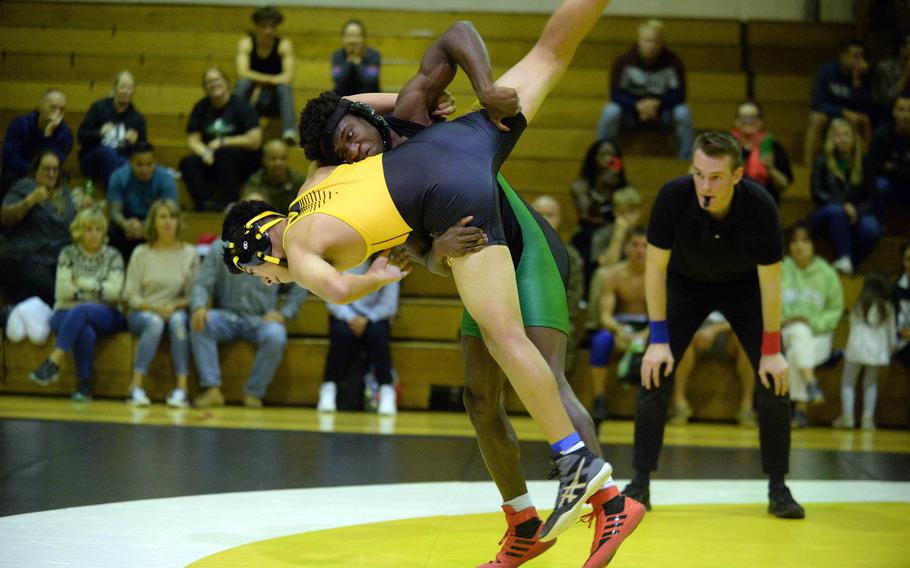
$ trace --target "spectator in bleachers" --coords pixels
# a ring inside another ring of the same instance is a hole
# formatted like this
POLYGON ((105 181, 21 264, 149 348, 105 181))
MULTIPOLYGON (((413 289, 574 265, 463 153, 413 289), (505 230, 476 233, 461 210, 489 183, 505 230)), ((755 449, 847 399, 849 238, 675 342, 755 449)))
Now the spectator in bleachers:
POLYGON ((241 188, 248 177, 258 166, 260 158, 261 132, 256 112, 245 99, 231 94, 226 74, 218 68, 210 68, 203 74, 203 86, 206 96, 195 104, 187 125, 188 145, 193 154, 181 159, 180 166, 184 181, 198 211, 222 211, 230 202, 237 200, 241 188))
POLYGON ((712 312, 695 334, 690 345, 677 365, 674 379, 673 392, 668 423, 676 425, 686 424, 692 415, 692 408, 686 395, 688 381, 699 359, 711 357, 717 359, 734 361, 736 375, 741 388, 739 409, 736 416, 738 423, 745 427, 753 427, 757 425, 757 418, 754 409, 754 373, 747 354, 733 332, 730 324, 720 312, 712 312))
POLYGON ((73 243, 61 250, 57 267, 54 312, 50 322, 51 329, 57 334, 55 347, 49 356, 28 378, 44 387, 58 379, 64 355, 71 352, 75 362, 78 385, 72 397, 77 401, 91 400, 91 383, 95 345, 98 339, 117 333, 125 328, 125 318, 118 308, 124 281, 124 263, 119 252, 105 244, 107 231, 107 218, 99 208, 91 207, 78 212, 70 227, 73 243))
POLYGON ((331 55, 331 75, 334 85, 334 92, 340 96, 346 96, 364 93, 373 93, 380 92, 379 80, 381 61, 380 53, 366 45, 366 31, 363 23, 358 20, 350 20, 343 25, 342 32, 342 46, 331 55))
POLYGON ((199 266, 199 257, 194 246, 181 240, 183 222, 178 205, 174 200, 166 198, 154 201, 144 222, 144 233, 148 244, 139 245, 129 261, 123 298, 129 310, 128 325, 130 332, 138 337, 128 402, 139 407, 151 404, 143 388, 143 384, 166 328, 169 336, 171 357, 177 384, 166 400, 168 406, 179 408, 188 406, 189 338, 187 307, 191 288, 199 266))
MULTIPOLYGON (((569 274, 567 288, 567 304, 569 312, 569 332, 566 349, 565 363, 566 375, 571 377, 571 371, 574 367, 577 346, 581 339, 580 335, 583 331, 580 325, 584 310, 584 260, 576 248, 570 243, 565 243, 569 261, 569 274)), ((558 201, 549 195, 542 195, 532 202, 532 208, 546 220, 554 230, 558 233, 562 224, 561 207, 558 201)))
POLYGON ((814 233, 823 237, 829 242, 834 250, 834 268, 845 274, 852 274, 855 266, 867 257, 881 237, 881 224, 874 214, 871 176, 865 170, 862 143, 853 125, 845 119, 836 118, 831 122, 824 146, 824 151, 814 163, 811 175, 811 193, 816 208, 810 217, 810 224, 814 233))
POLYGON ((894 283, 892 287, 892 302, 896 318, 897 334, 897 342, 895 358, 906 367, 910 369, 910 239, 904 243, 901 251, 902 273, 894 283))
POLYGON ((80 167, 84 176, 98 181, 103 187, 107 187, 112 173, 118 168, 126 163, 130 145, 146 141, 147 137, 146 121, 144 115, 137 110, 131 101, 135 88, 135 79, 130 71, 121 71, 115 77, 111 96, 96 101, 92 104, 79 127, 77 134, 81 146, 79 154, 80 167))
POLYGON ((782 195, 793 182, 793 175, 789 158, 785 150, 770 133, 765 130, 761 109, 755 101, 744 101, 737 108, 732 133, 740 143, 743 149, 743 159, 744 175, 767 190, 778 204, 782 195))
POLYGON ((571 184, 571 192, 577 216, 578 227, 571 241, 586 262, 585 273, 585 281, 589 280, 596 258, 591 253, 593 235, 613 219, 612 202, 614 192, 626 186, 627 182, 621 151, 615 143, 607 140, 598 140, 588 147, 578 178, 571 184))
POLYGON ((258 194, 262 196, 262 200, 277 208, 281 211, 287 211, 290 204, 305 181, 305 175, 292 169, 288 163, 288 146, 281 140, 276 139, 268 142, 263 146, 262 167, 249 178, 243 190, 241 199, 250 199, 249 194, 258 194))
POLYGON ((615 60, 611 68, 610 81, 611 102, 604 107, 597 128, 597 138, 617 141, 622 128, 640 128, 647 125, 673 126, 676 137, 679 158, 685 160, 689 158, 694 141, 695 133, 692 115, 685 103, 686 95, 685 69, 682 61, 663 44, 663 23, 657 20, 649 20, 639 27, 637 44, 615 60))
POLYGON ((844 365, 841 380, 841 392, 842 414, 831 424, 836 428, 853 428, 855 424, 854 411, 856 386, 861 376, 863 384, 863 405, 861 424, 862 430, 875 430, 874 416, 877 398, 877 387, 879 372, 890 364, 890 359, 896 345, 895 313, 890 301, 889 281, 884 274, 872 273, 866 276, 861 293, 850 312, 850 331, 844 355, 844 365))
POLYGON ((131 256, 133 249, 143 241, 146 232, 145 225, 150 208, 155 201, 166 199, 176 202, 177 198, 176 181, 168 169, 156 163, 154 147, 149 142, 141 141, 129 147, 129 162, 119 168, 111 175, 106 197, 110 207, 111 224, 110 235, 111 245, 118 249, 128 261, 131 256))
POLYGON ((284 19, 283 14, 273 6, 265 6, 254 11, 252 15, 255 30, 239 41, 236 55, 237 81, 234 91, 238 97, 249 100, 260 114, 266 116, 275 116, 275 109, 281 121, 283 139, 294 145, 299 142, 299 135, 297 131, 292 85, 295 62, 293 46, 290 40, 277 35, 277 29, 284 19))
POLYGON ((889 114, 893 108, 895 101, 899 95, 910 95, 910 35, 905 35, 899 40, 895 56, 881 61, 875 66, 873 100, 876 107, 876 118, 880 120, 887 120, 889 114))
POLYGON ((73 138, 71 130, 64 120, 66 98, 63 92, 57 89, 50 89, 43 95, 39 108, 29 114, 17 117, 10 122, 3 142, 2 163, 2 175, 0 175, 0 199, 15 181, 26 176, 30 171, 29 166, 38 154, 46 150, 53 151, 58 157, 61 164, 66 161, 73 146, 73 138))
POLYGON ((892 113, 892 120, 881 124, 873 135, 867 158, 867 168, 869 175, 874 176, 877 203, 876 212, 883 222, 886 217, 885 212, 895 205, 900 206, 906 213, 910 213, 910 94, 901 94, 895 100, 892 113))
POLYGON ((816 255, 808 226, 801 221, 788 230, 787 241, 789 255, 783 259, 781 282, 782 310, 782 341, 789 367, 790 397, 796 404, 793 420, 796 427, 804 427, 808 425, 806 414, 807 403, 820 404, 824 402, 824 395, 816 380, 815 368, 830 358, 834 331, 843 314, 843 292, 838 275, 831 265, 816 255))
POLYGON ((639 378, 635 376, 640 365, 640 359, 637 363, 633 360, 644 352, 649 335, 644 286, 645 256, 647 245, 647 234, 643 227, 635 227, 628 233, 624 242, 625 260, 606 270, 599 289, 600 329, 592 339, 589 363, 590 363, 594 401, 592 416, 596 423, 606 419, 606 380, 609 358, 614 349, 625 353, 617 366, 617 377, 626 384, 638 384, 639 378))
MULTIPOLYGON (((382 415, 395 415, 397 411, 396 393, 392 381, 392 370, 390 346, 391 322, 398 310, 400 283, 394 282, 349 304, 339 305, 328 303, 329 317, 329 347, 317 409, 322 412, 334 412, 336 408, 337 383, 347 375, 349 365, 361 350, 365 350, 368 364, 373 371, 379 386, 377 412, 382 415)), ((364 274, 370 268, 370 260, 346 272, 353 274, 364 274)))
POLYGON ((613 219, 597 230, 592 237, 591 244, 590 258, 596 267, 609 267, 621 261, 622 246, 629 231, 640 224, 642 202, 641 195, 635 187, 626 186, 613 193, 612 204, 613 219))
POLYGON ((16 303, 32 296, 38 296, 49 305, 54 305, 55 273, 60 252, 71 240, 69 227, 76 214, 77 206, 73 193, 60 185, 60 160, 55 150, 43 150, 33 160, 29 176, 18 181, 9 190, 0 209, 0 222, 4 229, 4 240, 0 256, 0 283, 12 302, 16 303))
POLYGON ((308 292, 303 287, 291 286, 284 299, 282 307, 278 311, 279 287, 267 285, 257 277, 247 275, 233 276, 222 261, 223 243, 219 240, 213 243, 191 288, 190 303, 191 322, 190 343, 203 392, 194 400, 194 405, 200 408, 224 406, 224 397, 221 391, 221 372, 218 355, 218 342, 241 340, 257 345, 257 349, 244 390, 243 404, 248 407, 257 408, 262 406, 262 401, 284 354, 287 341, 286 322, 296 316, 308 292))
POLYGON ((613 193, 613 207, 614 219, 596 231, 592 238, 590 263, 584 266, 588 270, 594 268, 593 272, 585 273, 587 288, 587 310, 586 329, 589 334, 595 333, 600 327, 600 291, 602 278, 607 271, 621 260, 623 245, 630 230, 638 226, 641 218, 641 196, 636 188, 629 186, 613 193))
POLYGON ((868 72, 869 65, 865 58, 865 50, 862 42, 854 39, 841 41, 838 51, 838 59, 824 64, 819 69, 814 80, 811 96, 811 109, 805 143, 803 160, 807 164, 813 163, 818 153, 820 144, 826 129, 831 121, 836 118, 843 118, 853 125, 864 141, 868 141, 871 129, 871 79, 868 72))

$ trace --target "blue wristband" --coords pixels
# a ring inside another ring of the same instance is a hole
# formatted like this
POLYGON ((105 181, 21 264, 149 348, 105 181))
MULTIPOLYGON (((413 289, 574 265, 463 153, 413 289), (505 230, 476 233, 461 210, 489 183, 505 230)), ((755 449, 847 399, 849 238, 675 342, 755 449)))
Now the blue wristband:
POLYGON ((666 320, 659 321, 649 321, 650 335, 649 339, 650 343, 655 343, 664 344, 669 343, 668 325, 666 320))

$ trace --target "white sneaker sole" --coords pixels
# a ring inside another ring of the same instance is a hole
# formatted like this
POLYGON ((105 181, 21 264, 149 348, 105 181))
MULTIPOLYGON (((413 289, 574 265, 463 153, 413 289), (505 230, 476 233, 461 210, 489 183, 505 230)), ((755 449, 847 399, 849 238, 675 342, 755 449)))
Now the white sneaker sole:
POLYGON ((578 500, 574 506, 559 518, 547 534, 539 537, 539 541, 546 542, 555 539, 577 522, 581 515, 583 507, 589 498, 600 489, 602 485, 612 473, 612 467, 609 462, 605 462, 599 473, 590 479, 586 487, 584 495, 578 500))

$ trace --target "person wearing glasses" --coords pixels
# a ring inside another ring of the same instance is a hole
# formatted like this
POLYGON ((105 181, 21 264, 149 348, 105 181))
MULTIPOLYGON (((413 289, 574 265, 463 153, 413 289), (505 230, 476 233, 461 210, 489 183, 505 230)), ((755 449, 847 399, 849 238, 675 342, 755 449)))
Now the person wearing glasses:
POLYGON ((11 186, 0 209, 0 224, 3 228, 3 246, 0 255, 0 271, 4 275, 0 282, 5 293, 14 304, 32 296, 39 296, 47 305, 53 305, 55 300, 55 277, 58 257, 63 247, 71 242, 69 227, 75 216, 77 208, 72 192, 60 185, 60 159, 54 150, 43 150, 33 161, 28 175, 11 186))

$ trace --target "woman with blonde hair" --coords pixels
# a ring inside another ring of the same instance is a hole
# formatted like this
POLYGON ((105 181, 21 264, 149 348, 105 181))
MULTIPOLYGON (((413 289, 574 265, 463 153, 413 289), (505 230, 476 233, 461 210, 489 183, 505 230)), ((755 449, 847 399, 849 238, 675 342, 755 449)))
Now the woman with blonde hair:
POLYGON ((835 259, 832 264, 838 271, 851 275, 854 267, 867 257, 881 237, 882 231, 880 223, 873 213, 873 202, 871 188, 872 177, 865 173, 863 163, 864 147, 855 127, 845 119, 834 119, 828 129, 823 151, 814 164, 811 176, 811 192, 816 208, 809 220, 813 233, 826 239, 834 250, 835 259))
POLYGON ((145 222, 145 236, 148 242, 136 248, 129 262, 124 293, 124 299, 129 309, 128 323, 130 332, 138 337, 137 351, 135 356, 128 403, 145 407, 151 403, 143 388, 143 383, 166 327, 169 335, 171 356, 177 381, 176 389, 167 397, 167 405, 178 408, 188 406, 187 387, 189 364, 188 319, 186 309, 189 298, 189 292, 199 264, 199 258, 193 246, 180 240, 183 222, 178 205, 172 199, 154 201, 145 222))
POLYGON ((92 207, 78 212, 70 227, 73 244, 65 246, 60 253, 57 267, 54 311, 50 324, 57 337, 55 347, 50 355, 28 378, 40 385, 45 386, 57 380, 64 354, 72 352, 75 361, 78 386, 72 398, 77 401, 91 400, 91 380, 95 345, 98 338, 112 335, 125 327, 125 318, 118 309, 124 280, 123 259, 119 252, 106 244, 108 222, 100 208, 92 207))

